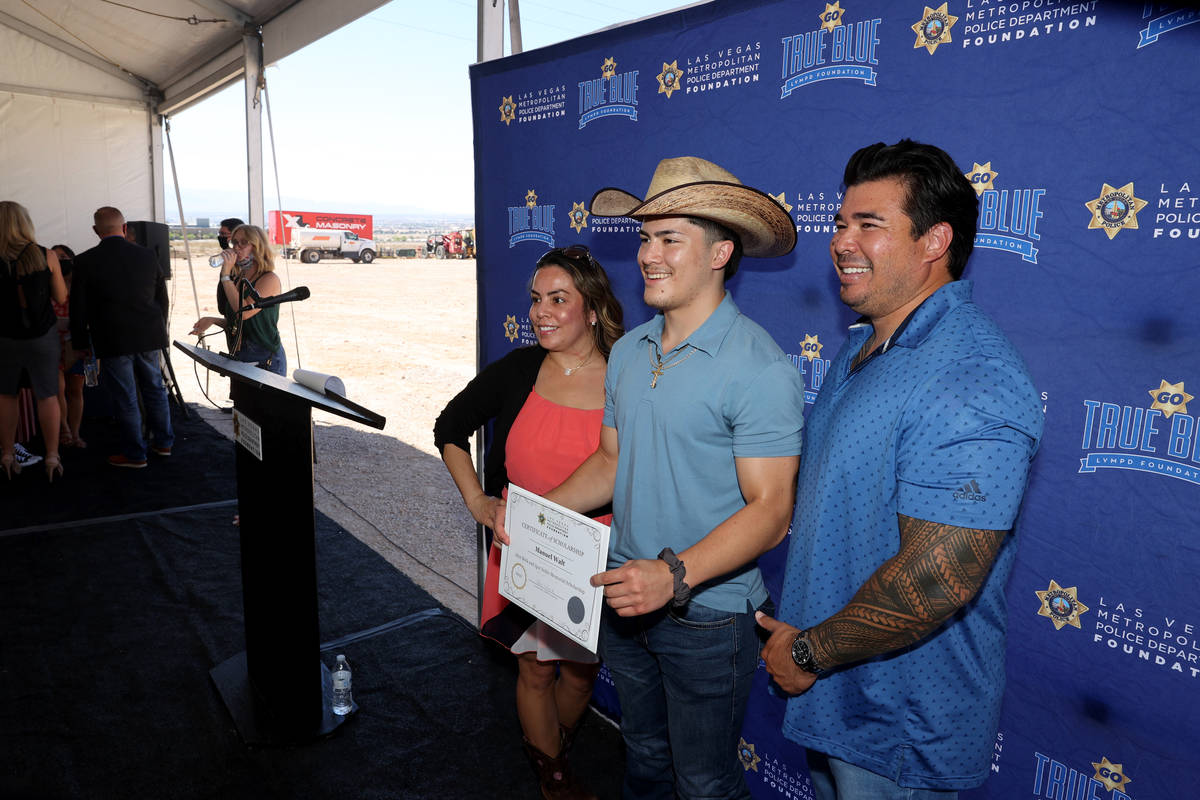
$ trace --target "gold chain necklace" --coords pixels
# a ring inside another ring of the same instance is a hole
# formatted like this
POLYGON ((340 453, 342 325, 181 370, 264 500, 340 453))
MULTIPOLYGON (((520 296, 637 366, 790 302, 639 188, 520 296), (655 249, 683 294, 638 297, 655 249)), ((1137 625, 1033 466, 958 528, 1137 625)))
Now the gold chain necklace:
POLYGON ((596 351, 594 346, 589 352, 585 359, 575 366, 573 367, 563 368, 564 375, 569 377, 575 372, 576 372, 590 362, 596 351))
POLYGON ((678 355, 672 360, 664 364, 662 356, 656 356, 656 348, 654 342, 649 342, 649 354, 652 367, 652 380, 649 388, 656 388, 656 384, 659 377, 668 369, 682 363, 691 357, 697 351, 692 345, 686 345, 689 349, 686 355, 682 356, 678 355))
POLYGON ((851 371, 855 370, 858 366, 866 360, 872 349, 872 343, 874 339, 873 333, 865 342, 853 359, 851 363, 851 371))

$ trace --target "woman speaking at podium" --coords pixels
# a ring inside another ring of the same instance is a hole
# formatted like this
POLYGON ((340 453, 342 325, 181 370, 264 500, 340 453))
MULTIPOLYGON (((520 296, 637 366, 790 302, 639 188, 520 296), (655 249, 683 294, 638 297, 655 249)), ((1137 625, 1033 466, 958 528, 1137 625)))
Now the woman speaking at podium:
POLYGON ((223 251, 217 295, 219 317, 202 317, 195 324, 190 334, 200 336, 213 324, 225 329, 230 355, 236 360, 250 363, 282 376, 287 376, 286 358, 278 328, 279 309, 277 305, 262 309, 241 310, 252 302, 280 294, 281 282, 275 273, 274 254, 265 232, 257 226, 243 224, 235 228, 229 239, 230 249, 223 251))
MULTIPOLYGON (((539 344, 514 350, 482 370, 445 408, 434 425, 435 443, 474 520, 491 528, 501 492, 510 482, 541 495, 568 477, 598 446, 603 415, 606 360, 613 343, 623 334, 623 313, 605 273, 583 245, 551 250, 538 260, 531 281, 529 319, 539 344), (479 481, 469 453, 469 437, 487 421, 494 421, 494 435, 485 463, 486 494, 479 481)), ((595 655, 498 595, 499 548, 492 544, 485 585, 481 631, 518 655, 517 709, 527 751, 537 771, 545 798, 593 798, 576 784, 567 769, 566 751, 589 700, 598 665, 595 655)), ((610 509, 598 509, 588 514, 606 524, 611 521, 610 509)))

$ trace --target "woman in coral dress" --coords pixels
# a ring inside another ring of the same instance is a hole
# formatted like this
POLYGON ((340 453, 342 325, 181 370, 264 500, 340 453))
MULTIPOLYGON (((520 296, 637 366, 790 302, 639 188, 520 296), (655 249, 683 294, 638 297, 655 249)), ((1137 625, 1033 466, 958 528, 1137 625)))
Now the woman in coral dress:
MULTIPOLYGON (((540 495, 562 483, 598 446, 603 413, 606 357, 622 331, 623 313, 604 272, 585 247, 575 246, 548 251, 538 262, 531 281, 529 319, 539 344, 517 349, 483 369, 445 408, 435 424, 435 441, 468 509, 477 522, 490 526, 508 482, 540 495), (470 435, 491 420, 494 437, 485 460, 484 485, 480 483, 468 449, 470 435)), ((575 782, 567 767, 566 749, 589 700, 598 665, 597 656, 498 595, 499 548, 492 546, 486 580, 481 631, 510 649, 518 658, 517 706, 526 748, 537 771, 544 798, 592 798, 575 782)), ((607 524, 612 515, 606 507, 588 514, 607 524)))

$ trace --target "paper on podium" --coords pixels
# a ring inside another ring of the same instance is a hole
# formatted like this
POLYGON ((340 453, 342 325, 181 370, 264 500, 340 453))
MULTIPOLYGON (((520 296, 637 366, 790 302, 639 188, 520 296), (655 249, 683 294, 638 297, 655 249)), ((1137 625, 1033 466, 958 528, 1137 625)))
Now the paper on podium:
POLYGON ((345 386, 340 378, 336 376, 303 369, 295 369, 292 376, 294 381, 312 390, 324 395, 332 394, 342 399, 346 396, 345 386))
POLYGON ((345 387, 341 379, 336 376, 309 370, 297 369, 293 371, 293 381, 319 394, 332 399, 368 418, 368 424, 379 429, 383 429, 385 422, 385 418, 366 408, 348 399, 345 387))

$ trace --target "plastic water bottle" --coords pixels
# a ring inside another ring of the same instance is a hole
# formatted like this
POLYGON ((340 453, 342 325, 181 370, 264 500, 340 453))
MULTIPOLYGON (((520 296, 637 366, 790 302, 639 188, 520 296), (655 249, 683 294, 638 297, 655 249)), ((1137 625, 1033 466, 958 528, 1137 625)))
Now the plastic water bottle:
POLYGON ((220 253, 212 256, 209 259, 210 267, 217 268, 221 267, 224 262, 224 256, 220 253))
POLYGON ((352 710, 352 679, 351 670, 344 655, 337 655, 337 662, 332 673, 332 713, 339 715, 348 715, 352 710))
POLYGON ((91 387, 97 386, 99 382, 99 369, 97 360, 94 355, 89 354, 84 360, 83 367, 86 386, 91 387))

